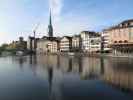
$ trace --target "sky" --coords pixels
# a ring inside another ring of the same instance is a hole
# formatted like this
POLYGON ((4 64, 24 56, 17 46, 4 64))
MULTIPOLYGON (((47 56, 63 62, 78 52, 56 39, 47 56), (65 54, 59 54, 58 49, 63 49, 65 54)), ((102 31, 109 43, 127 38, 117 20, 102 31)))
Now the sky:
POLYGON ((8 43, 12 41, 13 40, 18 40, 18 37, 23 36, 27 41, 27 37, 31 35, 32 37, 33 33, 33 30, 38 26, 37 30, 36 31, 38 37, 45 36, 47 35, 47 28, 49 21, 49 12, 51 8, 52 15, 52 19, 54 31, 54 36, 58 36, 69 35, 78 34, 82 31, 84 30, 97 31, 101 31, 106 28, 110 26, 115 25, 119 23, 124 20, 131 19, 133 19, 133 0, 0 0, 0 44, 4 43, 8 43))

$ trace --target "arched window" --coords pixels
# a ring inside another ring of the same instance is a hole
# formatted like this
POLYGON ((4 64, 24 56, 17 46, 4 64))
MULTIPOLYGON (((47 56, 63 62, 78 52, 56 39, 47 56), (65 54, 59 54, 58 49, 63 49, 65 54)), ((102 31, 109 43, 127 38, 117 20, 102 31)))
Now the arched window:
POLYGON ((119 43, 122 43, 122 41, 119 41, 119 43))
POLYGON ((117 41, 114 41, 114 43, 117 43, 117 41))
POLYGON ((126 40, 124 40, 124 43, 128 43, 128 41, 126 40))

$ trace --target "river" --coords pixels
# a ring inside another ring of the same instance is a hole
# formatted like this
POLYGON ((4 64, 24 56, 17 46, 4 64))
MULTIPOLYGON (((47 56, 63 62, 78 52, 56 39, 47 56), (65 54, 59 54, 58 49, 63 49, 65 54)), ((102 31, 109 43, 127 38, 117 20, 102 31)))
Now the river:
POLYGON ((125 58, 100 57, 79 57, 65 56, 49 55, 43 56, 34 56, 12 57, 1 57, 0 60, 0 100, 133 100, 133 59, 125 58))

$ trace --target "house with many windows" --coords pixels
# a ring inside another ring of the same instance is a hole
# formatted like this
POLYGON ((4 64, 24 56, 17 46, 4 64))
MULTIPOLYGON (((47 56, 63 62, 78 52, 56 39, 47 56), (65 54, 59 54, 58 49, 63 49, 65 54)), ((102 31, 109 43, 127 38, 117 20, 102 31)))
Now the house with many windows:
POLYGON ((82 44, 81 39, 80 35, 74 35, 72 38, 72 51, 75 52, 81 52, 81 47, 82 45, 81 42, 82 44))
POLYGON ((62 39, 60 41, 60 51, 63 52, 71 52, 72 48, 72 37, 66 36, 62 37, 62 39))
MULTIPOLYGON (((117 25, 111 27, 107 29, 104 29, 106 30, 102 33, 105 34, 105 33, 108 34, 108 37, 106 37, 104 36, 105 41, 108 41, 109 48, 110 46, 113 50, 114 54, 122 54, 127 53, 127 54, 131 52, 133 52, 133 19, 129 20, 126 20, 122 22, 117 25)), ((106 44, 105 45, 106 47, 106 44)))
POLYGON ((54 37, 43 37, 43 38, 38 40, 37 45, 37 53, 40 54, 53 53, 57 53, 59 50, 59 42, 58 38, 54 37))
POLYGON ((95 32, 89 31, 82 31, 80 35, 81 35, 82 47, 82 51, 85 52, 97 52, 101 50, 101 38, 100 34, 95 32))

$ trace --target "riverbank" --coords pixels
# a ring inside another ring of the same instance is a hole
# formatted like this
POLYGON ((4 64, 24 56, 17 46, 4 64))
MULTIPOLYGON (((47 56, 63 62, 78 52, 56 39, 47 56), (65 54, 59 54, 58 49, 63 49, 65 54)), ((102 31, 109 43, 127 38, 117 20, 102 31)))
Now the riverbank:
POLYGON ((81 53, 77 52, 76 53, 72 52, 59 52, 57 53, 51 53, 39 54, 36 55, 57 55, 66 56, 70 56, 83 57, 105 57, 118 58, 133 58, 133 55, 115 55, 112 53, 83 53, 79 52, 81 53))
MULTIPOLYGON (((118 58, 133 58, 133 55, 129 54, 131 55, 115 55, 112 53, 87 53, 75 52, 77 53, 71 52, 59 52, 57 53, 52 53, 38 54, 30 54, 28 53, 23 55, 23 56, 34 55, 55 55, 68 56, 82 57, 105 57, 118 58)), ((0 55, 0 57, 7 56, 18 56, 20 55, 13 54, 9 52, 7 52, 5 53, 0 55)))

